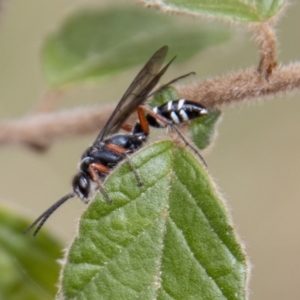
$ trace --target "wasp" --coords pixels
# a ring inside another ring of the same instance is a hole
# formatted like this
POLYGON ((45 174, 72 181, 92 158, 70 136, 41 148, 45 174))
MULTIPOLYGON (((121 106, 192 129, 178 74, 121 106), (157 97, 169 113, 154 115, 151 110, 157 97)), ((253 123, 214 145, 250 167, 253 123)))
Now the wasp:
MULTIPOLYGON (((133 165, 132 166, 128 155, 135 152, 145 144, 149 135, 149 126, 159 128, 164 128, 170 126, 176 130, 180 136, 193 150, 197 152, 184 138, 176 126, 176 125, 207 114, 207 109, 203 106, 197 103, 183 99, 170 101, 160 106, 152 108, 144 104, 148 97, 162 89, 150 94, 170 65, 175 57, 161 69, 164 60, 168 51, 168 46, 164 46, 155 52, 134 79, 114 110, 103 128, 92 145, 88 147, 81 157, 79 167, 79 171, 74 177, 72 183, 72 191, 53 204, 43 213, 23 232, 26 233, 37 225, 37 226, 32 236, 36 235, 53 212, 69 199, 78 196, 85 204, 93 199, 98 191, 100 190, 109 203, 111 200, 102 185, 102 184, 109 173, 122 161, 126 159, 130 165, 138 181, 138 185, 143 185, 133 165), (124 125, 125 120, 136 110, 139 118, 133 127, 124 125), (122 128, 131 132, 124 134, 116 134, 122 128)), ((162 87, 162 88, 188 75, 188 74, 177 78, 162 87)))

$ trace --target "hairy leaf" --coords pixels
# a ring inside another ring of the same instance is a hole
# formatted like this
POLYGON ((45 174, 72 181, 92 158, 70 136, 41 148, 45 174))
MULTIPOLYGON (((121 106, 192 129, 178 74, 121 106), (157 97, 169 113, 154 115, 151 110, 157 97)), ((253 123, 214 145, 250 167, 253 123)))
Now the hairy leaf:
POLYGON ((178 54, 177 62, 183 62, 206 47, 228 40, 228 31, 217 29, 211 26, 201 27, 198 21, 191 22, 146 10, 142 8, 122 7, 124 8, 111 8, 107 10, 90 10, 82 11, 70 17, 59 30, 47 39, 43 50, 42 63, 47 80, 52 85, 57 86, 104 77, 123 70, 146 62, 152 53, 165 44, 169 45, 172 50, 171 56, 178 54))
POLYGON ((207 115, 203 116, 192 121, 189 127, 190 132, 191 134, 192 140, 194 143, 198 148, 198 149, 202 150, 206 148, 213 142, 216 131, 216 127, 220 118, 222 112, 218 109, 212 109, 210 110, 209 110, 207 115))
POLYGON ((275 16, 282 8, 286 1, 284 0, 209 0, 139 0, 149 6, 153 5, 163 10, 166 10, 172 12, 178 12, 196 15, 202 15, 211 17, 226 18, 232 20, 243 22, 263 22, 275 16))
POLYGON ((234 231, 224 203, 203 165, 185 148, 178 147, 171 141, 161 141, 144 148, 138 153, 132 156, 131 160, 144 184, 138 188, 135 176, 126 161, 107 180, 105 187, 113 201, 110 206, 100 194, 90 205, 80 221, 79 232, 67 255, 62 280, 62 292, 66 299, 235 299, 245 299, 245 291, 247 279, 247 265, 245 256, 234 231))
POLYGON ((44 231, 41 232, 38 239, 34 239, 30 236, 23 234, 23 231, 28 227, 29 223, 1 206, 0 213, 0 299, 8 299, 21 300, 28 299, 32 300, 49 299, 53 299, 57 291, 56 285, 58 281, 59 270, 59 266, 57 259, 61 257, 61 245, 44 231))

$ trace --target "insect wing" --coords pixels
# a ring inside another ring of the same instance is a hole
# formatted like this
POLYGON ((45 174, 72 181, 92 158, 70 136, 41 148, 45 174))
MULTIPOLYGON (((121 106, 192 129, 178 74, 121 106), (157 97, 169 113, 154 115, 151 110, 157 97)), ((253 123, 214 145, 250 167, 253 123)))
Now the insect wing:
POLYGON ((159 71, 167 54, 168 50, 168 46, 164 46, 157 51, 152 56, 148 61, 135 78, 121 99, 105 125, 99 134, 94 143, 95 144, 103 140, 105 136, 117 132, 126 119, 130 116, 140 103, 144 102, 147 95, 145 97, 144 94, 148 94, 155 85, 166 70, 165 66, 164 71, 161 75, 159 71), (155 79, 157 74, 159 74, 159 78, 155 79))

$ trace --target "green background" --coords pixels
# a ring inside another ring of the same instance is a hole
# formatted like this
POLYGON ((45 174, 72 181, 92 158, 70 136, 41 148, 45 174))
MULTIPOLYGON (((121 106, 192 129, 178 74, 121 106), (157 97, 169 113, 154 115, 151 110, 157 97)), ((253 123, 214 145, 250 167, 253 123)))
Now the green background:
MULTIPOLYGON (((300 200, 299 182, 300 174, 300 137, 299 130, 300 92, 291 96, 287 96, 262 103, 257 101, 255 105, 243 105, 232 108, 226 108, 215 145, 209 154, 204 153, 210 172, 228 201, 239 234, 246 243, 251 262, 254 266, 250 284, 251 292, 251 299, 299 299, 300 254, 299 222, 300 200)), ((42 2, 38 0, 18 1, 12 0, 6 3, 0 15, 0 115, 1 119, 17 118, 29 113, 37 106, 39 100, 47 92, 47 86, 40 68, 39 55, 43 40, 48 33, 56 29, 65 17, 80 8, 90 5, 105 5, 104 1, 95 1, 55 0, 42 2)), ((56 144, 44 155, 36 154, 24 148, 12 147, 4 147, 0 149, 0 201, 18 211, 28 215, 32 220, 51 204, 69 191, 71 178, 76 171, 77 163, 82 151, 93 141, 94 135, 63 141, 56 144)), ((229 71, 236 70, 257 64, 258 60, 257 46, 251 35, 243 29, 235 30, 232 41, 219 47, 209 48, 183 65, 172 66, 165 77, 164 81, 189 71, 196 71, 199 79, 224 74, 229 71)), ((65 93, 59 106, 63 108, 115 100, 119 99, 140 67, 118 75, 111 80, 70 90, 65 93)), ((299 25, 300 3, 295 1, 288 9, 277 26, 280 45, 279 61, 284 63, 300 60, 300 42, 296 34, 299 25)), ((48 227, 59 234, 66 244, 71 240, 75 230, 77 220, 85 206, 78 200, 71 200, 48 221, 48 227)))

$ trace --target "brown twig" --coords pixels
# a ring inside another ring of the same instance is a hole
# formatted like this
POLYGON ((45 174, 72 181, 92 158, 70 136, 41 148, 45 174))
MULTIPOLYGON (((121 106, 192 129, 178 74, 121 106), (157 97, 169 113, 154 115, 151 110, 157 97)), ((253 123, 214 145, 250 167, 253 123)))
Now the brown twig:
POLYGON ((82 135, 96 131, 103 127, 108 117, 111 114, 113 107, 95 106, 96 107, 80 108, 57 112, 49 112, 34 114, 15 120, 8 120, 0 122, 0 145, 17 144, 25 145, 35 150, 46 150, 55 140, 73 136, 82 135))
MULTIPOLYGON (((223 77, 203 81, 188 85, 176 87, 180 97, 192 100, 200 103, 209 108, 243 102, 247 100, 252 101, 265 96, 274 96, 300 88, 300 63, 296 63, 274 69, 272 74, 267 82, 255 68, 231 73, 223 77)), ((99 131, 104 125, 109 116, 113 110, 113 106, 94 106, 96 107, 82 108, 57 112, 33 114, 17 120, 8 120, 0 122, 0 145, 19 144, 28 146, 36 150, 44 150, 52 144, 55 140, 99 131)))
POLYGON ((203 82, 192 85, 179 87, 179 92, 182 97, 199 102, 209 108, 241 102, 248 100, 254 100, 267 96, 271 97, 280 94, 289 92, 296 89, 300 88, 300 63, 296 63, 276 68, 267 82, 254 67, 253 68, 237 72, 230 73, 223 77, 214 79, 207 80, 203 82))
POLYGON ((259 72, 268 80, 273 71, 277 65, 276 57, 277 47, 277 43, 276 36, 274 31, 274 27, 269 24, 269 22, 264 22, 266 23, 261 23, 255 26, 256 37, 259 47, 260 55, 260 59, 258 69, 259 72))

